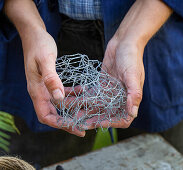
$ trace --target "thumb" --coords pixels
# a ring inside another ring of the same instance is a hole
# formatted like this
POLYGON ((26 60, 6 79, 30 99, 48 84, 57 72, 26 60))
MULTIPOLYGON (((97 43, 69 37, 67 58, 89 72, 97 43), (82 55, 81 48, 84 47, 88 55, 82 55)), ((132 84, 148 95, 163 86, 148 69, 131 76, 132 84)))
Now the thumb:
POLYGON ((63 100, 65 96, 64 89, 63 85, 56 71, 55 64, 55 62, 54 57, 48 57, 48 59, 44 60, 44 62, 39 63, 39 67, 41 72, 43 81, 49 92, 52 96, 54 100, 59 101, 63 100))
POLYGON ((129 74, 131 75, 127 75, 127 78, 125 84, 127 88, 127 110, 129 115, 135 118, 136 116, 137 118, 138 110, 139 106, 142 99, 142 88, 140 78, 135 74, 129 74))

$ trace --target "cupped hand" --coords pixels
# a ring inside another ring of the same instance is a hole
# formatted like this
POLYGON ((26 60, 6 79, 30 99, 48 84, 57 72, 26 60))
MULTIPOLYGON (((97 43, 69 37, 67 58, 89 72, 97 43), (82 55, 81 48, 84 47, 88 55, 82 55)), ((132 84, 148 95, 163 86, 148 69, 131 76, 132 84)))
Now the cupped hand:
MULTIPOLYGON (((139 106, 142 99, 142 91, 144 82, 145 72, 144 74, 143 58, 143 54, 144 48, 141 48, 141 46, 136 44, 135 43, 120 39, 115 35, 114 36, 110 41, 108 44, 105 54, 103 62, 103 69, 111 75, 121 81, 122 86, 126 88, 127 92, 127 99, 126 110, 128 114, 128 116, 127 120, 123 119, 117 123, 115 123, 111 124, 111 127, 121 128, 125 128, 129 127, 134 118, 137 117, 138 111, 139 106)), ((104 127, 107 126, 108 122, 104 121, 105 122, 102 122, 104 127)))
MULTIPOLYGON (((55 65, 57 54, 57 48, 54 39, 48 34, 46 30, 42 29, 38 29, 36 30, 31 30, 29 34, 23 37, 22 40, 24 54, 25 70, 27 82, 27 88, 33 102, 36 113, 38 118, 41 123, 46 124, 54 128, 58 128, 57 117, 57 112, 53 105, 52 106, 51 99, 57 102, 63 100, 64 96, 65 96, 64 92, 64 88, 62 83, 59 77, 56 72, 55 65)), ((82 131, 82 132, 75 128, 74 130, 70 127, 68 128, 61 128, 70 133, 80 136, 84 136, 86 132, 82 131)))

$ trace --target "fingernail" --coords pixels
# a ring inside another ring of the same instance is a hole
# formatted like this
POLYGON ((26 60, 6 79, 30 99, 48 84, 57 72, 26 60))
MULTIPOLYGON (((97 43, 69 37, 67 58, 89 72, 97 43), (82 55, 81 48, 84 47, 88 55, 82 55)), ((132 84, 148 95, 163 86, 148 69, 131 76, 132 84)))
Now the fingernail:
POLYGON ((138 113, 138 107, 137 106, 133 106, 132 109, 132 114, 133 118, 136 118, 138 113))
POLYGON ((57 89, 53 91, 52 94, 53 98, 57 101, 59 100, 63 100, 64 98, 64 97, 60 89, 57 89))

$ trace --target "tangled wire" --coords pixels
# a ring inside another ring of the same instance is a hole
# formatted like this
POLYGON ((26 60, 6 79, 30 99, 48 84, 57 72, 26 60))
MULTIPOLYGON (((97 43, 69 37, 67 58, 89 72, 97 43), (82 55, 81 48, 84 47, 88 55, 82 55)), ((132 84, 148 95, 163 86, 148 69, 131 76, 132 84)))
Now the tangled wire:
POLYGON ((126 102, 126 92, 124 88, 122 88, 121 84, 118 80, 111 76, 101 68, 101 63, 97 60, 89 60, 88 56, 80 54, 75 54, 73 55, 66 55, 61 57, 57 59, 56 65, 56 69, 59 76, 64 86, 69 89, 66 93, 65 99, 58 104, 54 104, 54 105, 58 111, 59 115, 57 119, 58 125, 60 127, 72 127, 72 129, 77 128, 83 131, 83 128, 87 129, 88 126, 92 125, 96 128, 97 127, 102 127, 101 121, 108 120, 108 127, 110 127, 110 124, 116 122, 120 121, 122 118, 126 119, 127 115, 125 110, 126 102))

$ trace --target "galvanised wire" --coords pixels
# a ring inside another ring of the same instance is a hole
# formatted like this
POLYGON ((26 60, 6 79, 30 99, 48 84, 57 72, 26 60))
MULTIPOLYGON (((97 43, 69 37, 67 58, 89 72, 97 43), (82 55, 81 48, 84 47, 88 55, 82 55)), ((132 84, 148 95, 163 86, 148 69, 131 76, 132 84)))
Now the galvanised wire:
POLYGON ((120 82, 115 78, 111 76, 101 68, 102 64, 99 60, 89 60, 88 55, 76 54, 73 55, 65 55, 57 59, 56 64, 56 69, 59 76, 62 82, 65 87, 70 87, 70 91, 65 96, 64 100, 54 105, 58 112, 57 122, 59 128, 66 127, 78 128, 80 130, 86 130, 88 126, 100 127, 103 128, 101 122, 107 120, 108 120, 108 127, 110 127, 111 123, 118 122, 122 119, 127 119, 127 114, 125 109, 126 105, 126 90, 122 86, 120 82))

